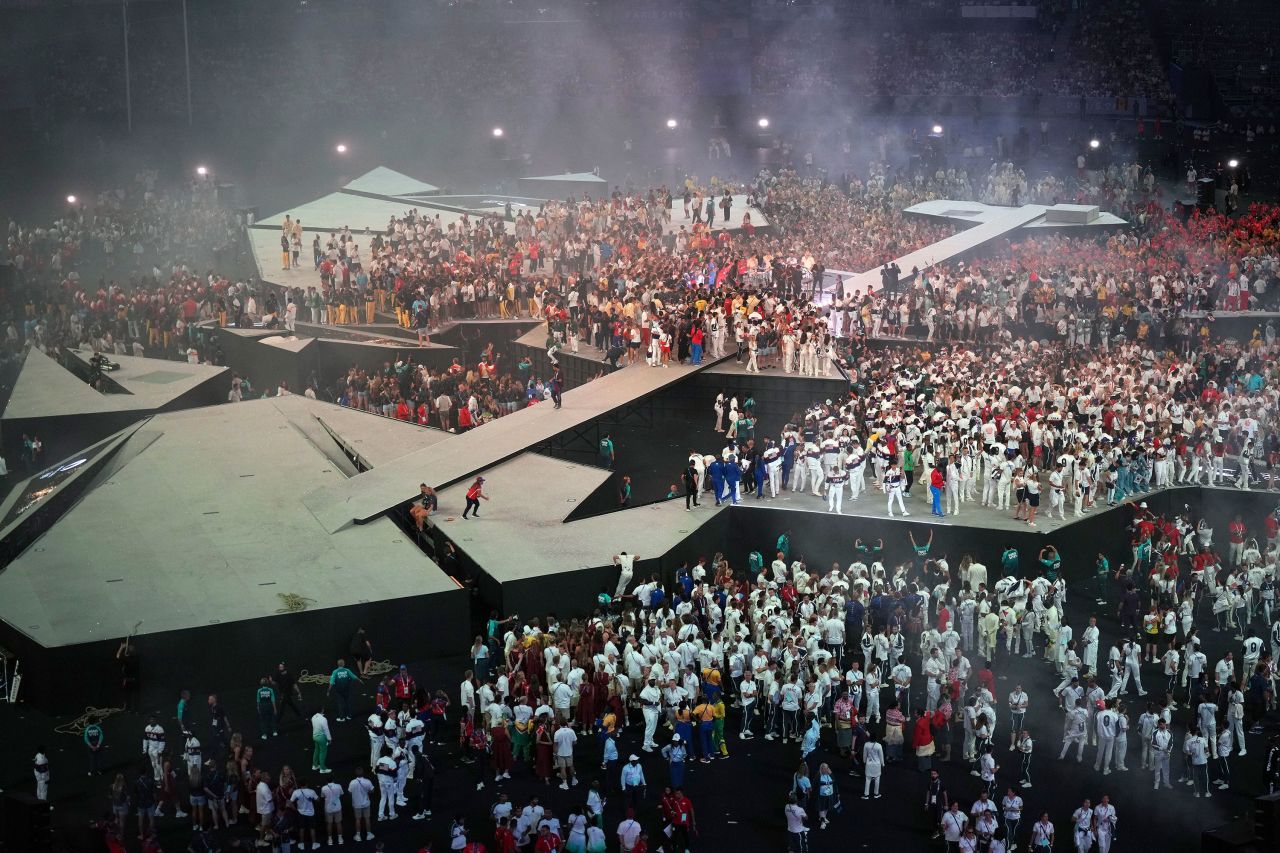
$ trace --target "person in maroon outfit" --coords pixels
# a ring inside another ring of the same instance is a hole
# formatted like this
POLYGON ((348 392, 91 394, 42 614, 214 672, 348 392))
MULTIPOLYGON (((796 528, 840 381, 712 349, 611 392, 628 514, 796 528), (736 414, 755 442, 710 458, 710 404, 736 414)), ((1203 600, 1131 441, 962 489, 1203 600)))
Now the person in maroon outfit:
POLYGON ((506 723, 492 727, 491 733, 491 748, 492 760, 496 778, 510 778, 510 771, 513 767, 514 761, 512 750, 512 741, 506 723))

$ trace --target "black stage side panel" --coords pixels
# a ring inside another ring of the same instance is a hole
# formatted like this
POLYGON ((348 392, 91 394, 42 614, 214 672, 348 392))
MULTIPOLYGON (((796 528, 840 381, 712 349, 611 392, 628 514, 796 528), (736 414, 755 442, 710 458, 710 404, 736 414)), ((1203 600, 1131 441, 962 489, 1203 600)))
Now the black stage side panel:
POLYGON ((318 348, 317 358, 319 377, 322 383, 330 383, 355 365, 371 371, 377 370, 401 357, 408 358, 415 364, 424 365, 437 370, 449 366, 455 357, 461 358, 463 352, 453 349, 419 348, 410 341, 405 341, 405 347, 387 347, 333 339, 320 339, 308 349, 318 348))
POLYGON ((1267 849, 1275 850, 1280 847, 1280 793, 1256 797, 1254 803, 1253 832, 1267 849))
POLYGON ((48 803, 37 800, 34 795, 24 792, 7 792, 0 803, 0 849, 8 851, 41 851, 52 850, 52 833, 50 807, 48 803))
POLYGON ((1242 820, 1213 829, 1202 832, 1201 839, 1201 853, 1258 853, 1265 849, 1274 849, 1274 845, 1261 844, 1247 822, 1242 820))
POLYGON ((18 452, 22 446, 22 435, 35 435, 40 437, 44 446, 43 457, 40 463, 41 469, 57 460, 66 458, 151 415, 149 411, 117 411, 49 417, 40 417, 5 420, 0 423, 0 439, 5 447, 14 449, 8 460, 11 469, 25 476, 39 472, 35 470, 24 470, 18 452))
MULTIPOLYGON (((222 623, 213 618, 210 624, 179 630, 140 635, 133 640, 140 658, 143 705, 168 706, 180 690, 215 691, 241 687, 274 668, 283 659, 296 671, 329 672, 344 653, 357 628, 365 627, 377 648, 395 647, 405 659, 428 659, 466 647, 471 635, 466 591, 452 591, 222 623), (199 683, 190 683, 191 673, 198 662, 199 683)), ((80 713, 86 706, 119 707, 123 697, 115 655, 122 638, 46 649, 7 623, 0 622, 0 642, 20 658, 23 677, 20 700, 51 714, 80 713)))
MULTIPOLYGON (((597 606, 597 596, 603 588, 612 595, 617 585, 620 570, 611 563, 613 552, 602 542, 601 564, 548 576, 500 582, 482 571, 477 579, 482 596, 505 615, 517 613, 525 617, 539 616, 551 612, 562 618, 589 615, 597 606)), ((682 541, 665 554, 647 554, 638 552, 641 559, 635 564, 633 586, 655 573, 668 585, 674 581, 676 570, 684 560, 691 566, 700 558, 710 559, 718 552, 725 550, 725 541, 728 536, 731 511, 722 511, 696 529, 692 529, 682 541)), ((565 534, 572 534, 570 526, 565 534)))
POLYGON ((226 403, 231 388, 232 378, 232 370, 227 370, 219 376, 204 382, 171 400, 156 411, 161 412, 170 412, 226 403))
POLYGON ((241 376, 249 379, 254 390, 254 396, 260 396, 263 391, 270 389, 272 393, 281 381, 287 381, 290 389, 297 391, 305 389, 306 380, 319 369, 318 352, 314 345, 306 348, 300 353, 261 343, 253 337, 243 336, 230 331, 218 331, 218 348, 222 351, 223 363, 241 376))

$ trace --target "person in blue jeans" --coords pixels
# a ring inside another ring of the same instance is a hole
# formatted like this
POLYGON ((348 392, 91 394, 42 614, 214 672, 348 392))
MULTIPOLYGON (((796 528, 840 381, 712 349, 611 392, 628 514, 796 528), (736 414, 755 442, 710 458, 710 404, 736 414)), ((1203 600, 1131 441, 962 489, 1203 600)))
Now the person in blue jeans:
POLYGON ((932 503, 931 513, 936 516, 944 516, 941 502, 943 490, 945 486, 945 479, 940 469, 934 468, 930 475, 930 492, 932 503))
POLYGON ((697 728, 699 742, 700 762, 709 763, 713 754, 714 707, 705 696, 700 698, 699 704, 694 708, 694 718, 697 728))

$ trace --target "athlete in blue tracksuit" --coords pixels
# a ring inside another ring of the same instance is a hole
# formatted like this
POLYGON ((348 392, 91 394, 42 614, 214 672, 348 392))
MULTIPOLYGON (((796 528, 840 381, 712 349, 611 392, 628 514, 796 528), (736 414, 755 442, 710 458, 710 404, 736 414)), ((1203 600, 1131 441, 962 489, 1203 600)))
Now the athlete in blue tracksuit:
POLYGON ((763 490, 766 474, 765 465, 759 453, 752 460, 752 468, 756 485, 756 496, 758 499, 763 498, 763 490))
POLYGON ((783 488, 790 480, 790 474, 795 461, 795 456, 797 444, 794 439, 788 439, 782 450, 782 480, 783 488))
POLYGON ((732 455, 724 464, 726 485, 726 495, 725 499, 731 501, 735 504, 741 504, 738 492, 738 488, 742 473, 737 460, 737 456, 732 455))
POLYGON ((708 465, 706 469, 706 474, 710 477, 714 492, 715 501, 715 505, 719 506, 723 498, 725 481, 724 471, 725 467, 720 459, 716 458, 713 462, 708 465))

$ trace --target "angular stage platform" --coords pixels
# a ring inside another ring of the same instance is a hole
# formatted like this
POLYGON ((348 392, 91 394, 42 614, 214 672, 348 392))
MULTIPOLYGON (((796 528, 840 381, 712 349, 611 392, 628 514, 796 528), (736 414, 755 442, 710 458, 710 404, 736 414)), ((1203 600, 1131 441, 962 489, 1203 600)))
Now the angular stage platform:
MULTIPOLYGON (((957 258, 991 241, 1021 228, 1112 227, 1124 225, 1125 221, 1107 213, 1099 213, 1094 217, 1076 215, 1083 212, 1078 205, 1023 205, 1017 208, 988 205, 976 202, 937 199, 906 208, 904 212, 973 225, 935 243, 895 259, 903 277, 907 277, 914 267, 922 271, 957 258)), ((823 290, 834 295, 837 282, 842 280, 846 294, 875 292, 882 287, 879 268, 862 272, 827 270, 824 276, 823 290)))
POLYGON ((88 384, 90 351, 68 350, 66 367, 36 347, 29 347, 9 400, 0 419, 0 435, 6 447, 21 447, 22 434, 39 435, 44 445, 44 462, 62 458, 154 413, 180 410, 224 402, 231 386, 231 371, 224 367, 111 354, 110 360, 120 365, 120 369, 103 374, 112 393, 100 392, 88 384))
POLYGON ((208 689, 243 682, 246 673, 264 672, 280 658, 314 671, 329 668, 358 626, 377 623, 418 656, 464 648, 470 626, 467 594, 388 518, 328 533, 300 501, 303 493, 327 484, 338 485, 355 471, 342 446, 354 447, 368 465, 393 463, 394 450, 416 452, 451 439, 448 435, 292 395, 157 415, 137 427, 112 449, 79 465, 75 502, 39 518, 42 506, 29 510, 26 517, 43 531, 0 574, 0 641, 24 660, 24 693, 33 703, 64 709, 98 703, 115 674, 110 662, 120 639, 132 633, 142 659, 145 685, 166 684, 170 696, 186 684, 188 663, 198 660, 208 689), (433 622, 430 637, 415 629, 425 617, 433 622), (74 660, 77 679, 60 678, 74 660))
POLYGON ((374 470, 339 485, 322 488, 307 494, 305 503, 331 532, 351 523, 369 519, 413 496, 417 482, 424 481, 441 489, 521 453, 527 448, 630 405, 711 365, 708 361, 699 367, 675 364, 667 369, 636 366, 621 369, 565 393, 561 410, 546 403, 521 410, 463 434, 445 448, 431 448, 401 458, 393 469, 374 470))

